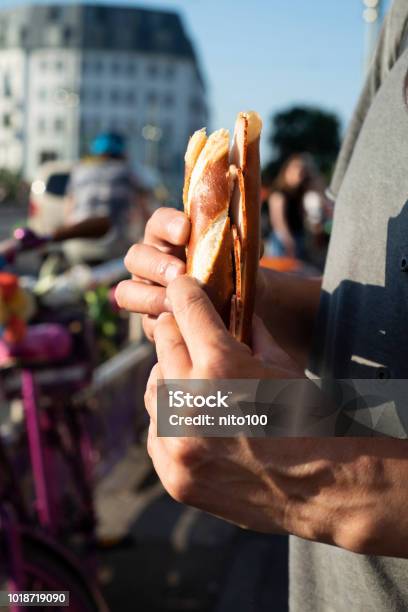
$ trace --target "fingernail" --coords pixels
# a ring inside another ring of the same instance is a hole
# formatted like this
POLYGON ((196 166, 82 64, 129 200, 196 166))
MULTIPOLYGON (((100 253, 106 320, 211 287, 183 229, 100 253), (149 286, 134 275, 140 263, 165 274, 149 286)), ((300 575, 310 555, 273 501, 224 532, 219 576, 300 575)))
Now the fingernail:
POLYGON ((164 307, 167 312, 172 313, 173 311, 172 305, 170 299, 166 297, 164 301, 164 307))
POLYGON ((171 316, 171 313, 169 312, 163 312, 159 315, 158 320, 159 321, 167 317, 171 316))
POLYGON ((168 283, 174 280, 180 274, 180 270, 177 266, 173 265, 169 265, 166 269, 165 276, 166 280, 168 283))

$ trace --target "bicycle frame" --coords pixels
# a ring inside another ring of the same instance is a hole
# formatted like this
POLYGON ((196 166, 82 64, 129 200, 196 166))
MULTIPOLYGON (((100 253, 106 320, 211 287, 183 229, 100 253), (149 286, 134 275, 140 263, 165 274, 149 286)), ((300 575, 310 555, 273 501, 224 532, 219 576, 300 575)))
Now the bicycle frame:
POLYGON ((47 478, 45 465, 47 464, 49 470, 51 463, 45 459, 46 452, 46 448, 42 440, 37 403, 36 392, 33 374, 30 370, 24 369, 21 374, 22 380, 22 394, 31 463, 34 476, 34 482, 36 498, 36 508, 40 525, 53 533, 55 524, 52 515, 52 504, 50 498, 52 494, 49 487, 50 482, 47 478))
MULTIPOLYGON (((44 323, 36 327, 29 327, 26 338, 16 347, 17 359, 13 370, 21 375, 16 389, 22 400, 30 460, 35 492, 35 509, 39 525, 50 534, 55 535, 61 533, 62 517, 61 513, 62 505, 60 498, 60 481, 56 472, 55 452, 59 451, 62 458, 67 459, 67 467, 74 475, 74 480, 79 490, 79 498, 84 509, 87 536, 93 531, 95 523, 92 500, 91 478, 92 470, 92 451, 89 437, 82 425, 82 417, 79 410, 73 415, 66 406, 56 411, 40 409, 40 399, 44 394, 44 388, 47 388, 46 396, 54 402, 59 393, 59 406, 76 392, 85 388, 90 381, 90 374, 93 369, 91 343, 87 322, 82 322, 83 338, 75 352, 74 334, 70 330, 72 315, 78 328, 77 312, 70 312, 67 319, 64 311, 63 323, 44 323), (38 383, 36 379, 39 373, 46 380, 48 372, 50 380, 38 383), (69 452, 70 438, 74 440, 74 452, 69 452), (83 360, 84 347, 88 362, 83 360), (58 353, 58 345, 66 348, 58 353), (58 426, 64 432, 57 431, 58 426), (73 374, 73 380, 68 379, 73 374)), ((16 230, 14 235, 15 239, 7 242, 1 251, 3 259, 0 263, 0 268, 5 264, 10 265, 21 252, 41 246, 45 241, 24 230, 16 230)))

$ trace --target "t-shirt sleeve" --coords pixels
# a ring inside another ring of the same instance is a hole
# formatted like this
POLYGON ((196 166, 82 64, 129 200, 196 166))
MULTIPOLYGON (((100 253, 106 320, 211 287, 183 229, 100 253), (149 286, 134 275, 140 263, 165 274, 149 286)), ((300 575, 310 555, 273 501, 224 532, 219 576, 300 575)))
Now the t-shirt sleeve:
POLYGON ((93 175, 97 169, 90 166, 82 165, 78 165, 71 174, 70 182, 69 186, 70 190, 69 194, 72 199, 72 203, 67 221, 73 225, 87 220, 92 218, 109 217, 110 213, 108 199, 100 199, 99 192, 98 177, 93 175))

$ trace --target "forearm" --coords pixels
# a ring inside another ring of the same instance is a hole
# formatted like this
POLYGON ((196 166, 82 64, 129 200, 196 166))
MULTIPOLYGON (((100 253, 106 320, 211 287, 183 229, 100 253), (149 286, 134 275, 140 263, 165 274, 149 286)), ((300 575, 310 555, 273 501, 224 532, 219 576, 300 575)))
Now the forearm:
POLYGON ((91 218, 75 224, 64 226, 56 230, 53 236, 53 241, 61 241, 78 238, 99 238, 106 234, 110 228, 110 220, 106 217, 101 217, 97 218, 91 218))
POLYGON ((282 223, 274 226, 274 230, 278 235, 281 240, 286 244, 294 243, 294 238, 290 230, 288 225, 286 223, 282 223))
POLYGON ((315 319, 319 304, 321 288, 321 278, 304 278, 261 268, 259 276, 258 291, 256 309, 257 314, 261 317, 278 344, 303 366, 306 364, 311 344, 315 319))
POLYGON ((392 439, 326 438, 325 439, 287 440, 285 453, 288 459, 286 469, 282 471, 282 466, 270 466, 271 481, 277 484, 284 474, 287 500, 285 511, 284 529, 301 537, 338 546, 358 553, 408 558, 408 517, 406 511, 408 499, 408 441, 392 439), (301 445, 304 461, 295 466, 290 461, 291 448, 295 443, 301 445))

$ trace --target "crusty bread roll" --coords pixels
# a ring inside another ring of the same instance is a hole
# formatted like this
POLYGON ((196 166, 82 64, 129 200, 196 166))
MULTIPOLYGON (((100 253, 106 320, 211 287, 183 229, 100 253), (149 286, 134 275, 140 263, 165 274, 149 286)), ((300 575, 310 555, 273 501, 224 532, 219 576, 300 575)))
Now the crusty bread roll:
POLYGON ((231 298, 234 289, 233 280, 230 221, 228 213, 231 191, 229 175, 229 136, 227 130, 220 130, 214 133, 204 142, 203 135, 199 136, 195 133, 190 141, 186 156, 186 177, 188 184, 185 205, 185 210, 191 221, 191 233, 187 253, 187 273, 202 283, 225 323, 229 325, 229 317, 231 298), (201 152, 197 155, 198 147, 201 147, 201 152))
POLYGON ((188 145, 185 157, 185 176, 183 194, 183 203, 186 214, 189 215, 189 203, 188 196, 192 171, 202 150, 206 143, 207 139, 205 128, 196 131, 190 139, 188 145))
POLYGON ((235 126, 233 147, 230 152, 228 131, 223 129, 216 131, 207 138, 205 130, 195 132, 189 142, 185 158, 185 179, 183 193, 184 210, 191 220, 191 234, 187 252, 187 273, 195 278, 202 284, 230 331, 237 339, 250 345, 260 244, 260 169, 259 144, 262 122, 256 112, 239 113, 235 126))
POLYGON ((260 249, 260 191, 261 187, 260 168, 260 138, 262 127, 262 122, 258 114, 252 111, 239 114, 236 121, 234 135, 234 141, 231 153, 231 162, 237 169, 237 178, 231 204, 231 222, 237 229, 241 247, 240 261, 235 263, 235 269, 240 269, 240 296, 237 295, 236 305, 238 312, 236 317, 237 326, 232 333, 239 340, 249 345, 251 340, 252 320, 255 303, 256 286, 260 249))

